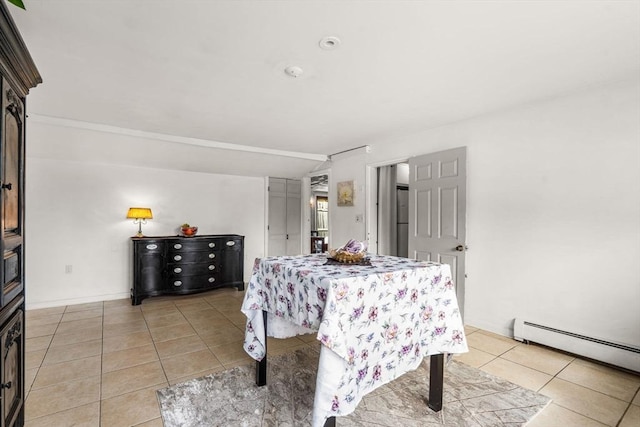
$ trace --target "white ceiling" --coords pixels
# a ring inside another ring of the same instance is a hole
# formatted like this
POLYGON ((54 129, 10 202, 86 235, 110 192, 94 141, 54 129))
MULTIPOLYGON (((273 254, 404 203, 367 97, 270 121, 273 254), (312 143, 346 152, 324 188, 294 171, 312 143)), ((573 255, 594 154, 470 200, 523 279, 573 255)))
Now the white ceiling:
POLYGON ((640 74, 640 1, 341 1, 49 0, 25 0, 27 11, 8 5, 45 82, 30 93, 29 113, 123 128, 263 148, 307 153, 328 154, 377 141, 607 82, 640 74), (335 50, 321 50, 318 43, 323 36, 338 36, 343 43, 335 50), (287 65, 299 65, 305 73, 297 79, 283 73, 287 65))

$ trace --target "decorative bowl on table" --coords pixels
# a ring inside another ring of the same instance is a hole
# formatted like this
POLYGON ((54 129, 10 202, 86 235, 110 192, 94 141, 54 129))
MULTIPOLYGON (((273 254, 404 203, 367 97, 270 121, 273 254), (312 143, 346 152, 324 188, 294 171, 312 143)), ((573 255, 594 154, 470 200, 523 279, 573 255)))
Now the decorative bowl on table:
POLYGON ((359 263, 365 260, 366 254, 366 243, 357 241, 350 239, 344 246, 338 249, 332 249, 329 254, 330 258, 341 263, 350 264, 359 263))
POLYGON ((181 232, 183 236, 187 237, 191 237, 196 235, 198 230, 198 226, 191 226, 188 224, 183 224, 181 227, 181 232))
POLYGON ((336 261, 343 263, 347 263, 349 264, 361 262, 365 258, 366 252, 355 253, 351 253, 338 250, 330 250, 330 257, 336 261))

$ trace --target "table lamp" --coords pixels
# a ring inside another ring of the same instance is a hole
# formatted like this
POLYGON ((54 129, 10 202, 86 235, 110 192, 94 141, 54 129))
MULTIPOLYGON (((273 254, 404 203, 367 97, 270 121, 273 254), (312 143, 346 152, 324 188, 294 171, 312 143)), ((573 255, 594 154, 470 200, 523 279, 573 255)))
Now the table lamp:
POLYGON ((144 222, 146 225, 146 220, 153 218, 152 212, 150 208, 136 207, 130 207, 127 214, 127 219, 134 219, 134 223, 138 223, 139 227, 138 231, 135 237, 145 237, 142 233, 141 227, 144 222))

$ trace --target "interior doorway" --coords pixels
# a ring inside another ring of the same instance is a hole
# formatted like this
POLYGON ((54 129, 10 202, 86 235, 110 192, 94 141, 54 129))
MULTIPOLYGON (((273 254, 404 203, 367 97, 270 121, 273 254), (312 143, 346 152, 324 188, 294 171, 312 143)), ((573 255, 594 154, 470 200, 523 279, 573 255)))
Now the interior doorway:
POLYGON ((309 201, 310 213, 309 219, 310 227, 309 245, 310 253, 323 253, 328 250, 329 238, 329 174, 310 176, 310 197, 309 201))
POLYGON ((377 242, 378 254, 404 257, 408 257, 409 245, 409 166, 407 162, 382 166, 377 168, 377 242))

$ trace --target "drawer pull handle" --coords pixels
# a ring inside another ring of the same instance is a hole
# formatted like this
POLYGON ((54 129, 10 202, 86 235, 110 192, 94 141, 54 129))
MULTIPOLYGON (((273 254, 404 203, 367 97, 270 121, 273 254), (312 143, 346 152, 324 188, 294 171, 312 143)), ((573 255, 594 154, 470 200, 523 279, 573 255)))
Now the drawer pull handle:
POLYGON ((0 387, 0 389, 10 389, 12 385, 12 382, 10 381, 6 383, 2 383, 0 387))
POLYGON ((215 265, 209 265, 208 268, 209 270, 213 270, 215 269, 215 265))
POLYGON ((210 260, 211 259, 215 258, 216 255, 214 253, 210 253, 209 256, 210 260))
POLYGON ((209 279, 208 277, 208 282, 212 283, 215 282, 215 278, 214 277, 210 277, 209 279))
POLYGON ((236 242, 234 241, 227 241, 226 244, 228 246, 234 246, 236 242))
POLYGON ((181 249, 182 247, 182 245, 178 243, 176 243, 175 245, 174 243, 174 248, 177 249, 181 249))
POLYGON ((211 242, 207 245, 211 248, 214 248, 215 247, 215 243, 214 242, 211 242))
POLYGON ((173 284, 174 286, 178 287, 182 285, 182 281, 178 280, 176 281, 174 281, 173 284))
POLYGON ((146 244, 146 249, 153 250, 158 248, 158 245, 156 244, 148 244, 147 246, 146 244))
POLYGON ((179 261, 183 258, 182 257, 181 255, 175 255, 174 258, 174 260, 179 261))
POLYGON ((176 273, 180 273, 182 272, 182 268, 178 267, 176 267, 175 269, 174 267, 174 272, 176 273))

